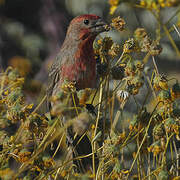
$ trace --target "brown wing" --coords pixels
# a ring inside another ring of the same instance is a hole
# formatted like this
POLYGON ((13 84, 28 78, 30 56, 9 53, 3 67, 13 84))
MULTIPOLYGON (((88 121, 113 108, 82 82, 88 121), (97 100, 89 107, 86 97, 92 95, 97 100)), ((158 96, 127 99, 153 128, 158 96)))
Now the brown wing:
POLYGON ((58 82, 60 78, 59 75, 60 77, 60 64, 58 60, 56 60, 52 65, 49 71, 48 77, 48 81, 47 94, 47 107, 49 111, 51 107, 51 104, 49 100, 52 95, 54 87, 55 87, 58 82))

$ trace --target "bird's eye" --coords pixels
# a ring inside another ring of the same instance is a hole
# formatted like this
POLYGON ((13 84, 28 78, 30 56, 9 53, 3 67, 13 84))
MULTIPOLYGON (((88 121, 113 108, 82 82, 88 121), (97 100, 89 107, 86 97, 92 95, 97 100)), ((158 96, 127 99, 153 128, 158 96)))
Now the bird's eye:
POLYGON ((89 20, 87 19, 85 19, 84 22, 85 25, 88 25, 89 24, 89 20))

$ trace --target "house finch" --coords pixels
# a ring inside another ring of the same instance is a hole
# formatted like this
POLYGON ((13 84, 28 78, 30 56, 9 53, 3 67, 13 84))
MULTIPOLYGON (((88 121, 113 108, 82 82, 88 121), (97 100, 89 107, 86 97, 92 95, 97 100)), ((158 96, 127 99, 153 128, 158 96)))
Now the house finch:
MULTIPOLYGON (((47 96, 48 100, 51 96, 55 96, 62 87, 63 82, 66 81, 73 82, 77 91, 87 88, 94 88, 96 85, 96 61, 94 55, 93 46, 93 42, 98 34, 105 31, 108 31, 107 26, 101 19, 99 16, 93 15, 82 15, 75 18, 70 22, 64 42, 56 59, 51 68, 49 72, 49 80, 47 92, 47 96)), ((86 155, 92 153, 91 147, 91 143, 87 136, 85 135, 82 137, 78 135, 74 140, 70 132, 67 136, 68 144, 71 144, 73 148, 73 158, 86 155)), ((78 166, 78 172, 83 172, 89 169, 90 165, 92 168, 92 158, 90 155, 89 157, 83 158, 79 162, 77 160, 73 162, 78 166)), ((49 103, 49 107, 54 105, 53 103, 49 103)))

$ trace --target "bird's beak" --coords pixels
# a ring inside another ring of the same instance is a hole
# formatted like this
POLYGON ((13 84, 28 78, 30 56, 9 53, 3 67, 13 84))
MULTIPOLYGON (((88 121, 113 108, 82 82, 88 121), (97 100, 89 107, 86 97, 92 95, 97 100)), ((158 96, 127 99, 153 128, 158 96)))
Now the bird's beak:
POLYGON ((91 28, 91 30, 95 33, 100 34, 98 33, 109 31, 110 29, 109 25, 102 20, 103 19, 98 19, 95 23, 91 28))

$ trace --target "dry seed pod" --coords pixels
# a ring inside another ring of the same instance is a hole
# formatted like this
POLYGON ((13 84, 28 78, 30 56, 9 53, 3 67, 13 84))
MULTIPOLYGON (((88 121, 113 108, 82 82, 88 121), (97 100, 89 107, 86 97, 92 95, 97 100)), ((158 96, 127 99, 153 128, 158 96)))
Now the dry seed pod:
POLYGON ((134 52, 138 52, 140 49, 137 42, 136 43, 135 39, 131 38, 132 39, 127 39, 129 40, 125 41, 125 44, 123 46, 123 51, 126 53, 134 52))
POLYGON ((112 45, 110 50, 109 50, 108 54, 113 58, 119 55, 121 50, 120 47, 121 46, 115 43, 112 44, 114 45, 112 45))
POLYGON ((123 19, 119 16, 113 19, 112 20, 111 26, 118 30, 119 31, 123 31, 125 27, 125 23, 126 24, 124 20, 125 19, 123 19))
POLYGON ((137 28, 134 33, 135 38, 138 40, 140 40, 146 37, 147 35, 147 33, 145 29, 143 28, 137 28))
POLYGON ((118 90, 116 94, 116 96, 120 102, 127 100, 129 97, 129 93, 127 91, 119 90, 118 90))
POLYGON ((110 73, 111 71, 112 79, 119 80, 120 80, 124 78, 124 67, 120 66, 114 66, 113 68, 112 66, 110 73))
POLYGON ((150 49, 150 54, 153 56, 159 55, 162 51, 162 47, 158 44, 152 43, 150 49))

